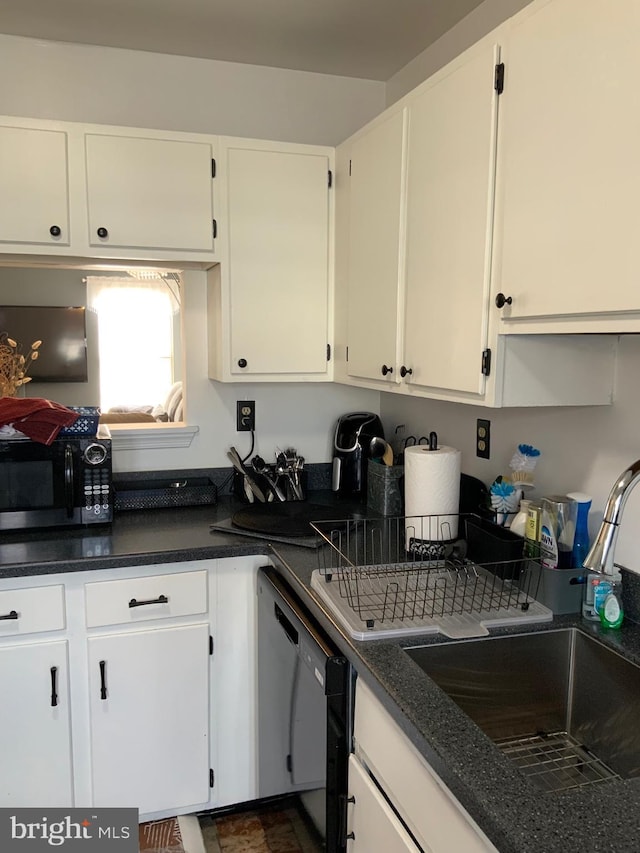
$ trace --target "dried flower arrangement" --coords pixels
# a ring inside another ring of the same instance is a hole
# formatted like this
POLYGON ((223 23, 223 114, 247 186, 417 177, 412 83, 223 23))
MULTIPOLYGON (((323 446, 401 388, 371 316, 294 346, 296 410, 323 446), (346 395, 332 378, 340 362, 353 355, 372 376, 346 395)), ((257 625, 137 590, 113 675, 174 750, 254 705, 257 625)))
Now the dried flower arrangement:
POLYGON ((43 341, 38 340, 32 343, 28 354, 24 356, 18 343, 8 336, 8 332, 0 332, 0 397, 15 396, 18 388, 31 381, 31 377, 26 375, 33 361, 37 360, 39 355, 38 350, 43 341))

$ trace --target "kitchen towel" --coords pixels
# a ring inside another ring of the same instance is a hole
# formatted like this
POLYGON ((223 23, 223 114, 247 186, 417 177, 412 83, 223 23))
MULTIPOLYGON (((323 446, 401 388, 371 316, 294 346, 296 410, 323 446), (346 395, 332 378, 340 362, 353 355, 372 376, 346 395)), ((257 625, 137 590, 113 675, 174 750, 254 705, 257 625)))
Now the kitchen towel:
MULTIPOLYGON (((425 444, 406 448, 405 457, 404 493, 405 497, 405 527, 407 550, 413 550, 411 540, 418 541, 423 543, 449 541, 457 537, 460 488, 461 452, 453 447, 438 446, 436 450, 431 450, 425 444)), ((440 556, 436 552, 432 556, 440 556)))

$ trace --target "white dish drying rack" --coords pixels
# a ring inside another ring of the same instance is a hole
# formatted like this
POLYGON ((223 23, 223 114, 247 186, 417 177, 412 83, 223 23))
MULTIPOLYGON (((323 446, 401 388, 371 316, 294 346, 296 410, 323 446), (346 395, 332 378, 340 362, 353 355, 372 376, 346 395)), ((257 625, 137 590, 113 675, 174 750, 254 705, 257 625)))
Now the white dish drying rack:
POLYGON ((546 622, 553 618, 553 612, 535 599, 540 579, 539 562, 522 556, 522 541, 476 515, 462 515, 393 517, 315 522, 310 524, 326 543, 318 552, 319 568, 312 573, 312 588, 351 636, 361 640, 417 634, 440 633, 452 638, 467 638, 487 635, 490 628, 546 622))

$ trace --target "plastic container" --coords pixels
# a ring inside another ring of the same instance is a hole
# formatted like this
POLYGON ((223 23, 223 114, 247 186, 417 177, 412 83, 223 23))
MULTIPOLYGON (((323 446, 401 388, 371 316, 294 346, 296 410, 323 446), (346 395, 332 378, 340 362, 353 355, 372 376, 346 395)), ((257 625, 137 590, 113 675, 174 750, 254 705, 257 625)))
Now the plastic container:
POLYGON ((592 502, 592 496, 581 492, 571 492, 566 496, 576 501, 577 505, 577 513, 575 533, 572 556, 574 568, 581 568, 590 546, 590 541, 588 527, 588 516, 592 502))
POLYGON ((370 459, 367 468, 367 506, 385 516, 395 516, 402 515, 403 509, 403 495, 402 480, 404 473, 404 466, 388 466, 370 459))
POLYGON ((73 435, 78 435, 95 436, 98 428, 100 415, 101 411, 99 407, 83 407, 67 406, 70 410, 76 412, 78 416, 77 420, 72 424, 61 429, 58 434, 61 437, 73 435))

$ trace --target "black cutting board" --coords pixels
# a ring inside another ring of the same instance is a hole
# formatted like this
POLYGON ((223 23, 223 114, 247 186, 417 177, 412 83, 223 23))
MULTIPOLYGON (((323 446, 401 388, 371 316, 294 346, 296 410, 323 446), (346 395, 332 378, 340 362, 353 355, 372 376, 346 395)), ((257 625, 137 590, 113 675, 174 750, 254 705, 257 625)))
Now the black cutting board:
POLYGON ((231 520, 234 527, 268 536, 284 536, 293 538, 313 536, 315 532, 310 526, 310 522, 335 520, 342 517, 340 509, 336 507, 306 502, 287 501, 283 502, 264 504, 255 504, 237 511, 233 515, 231 520))

